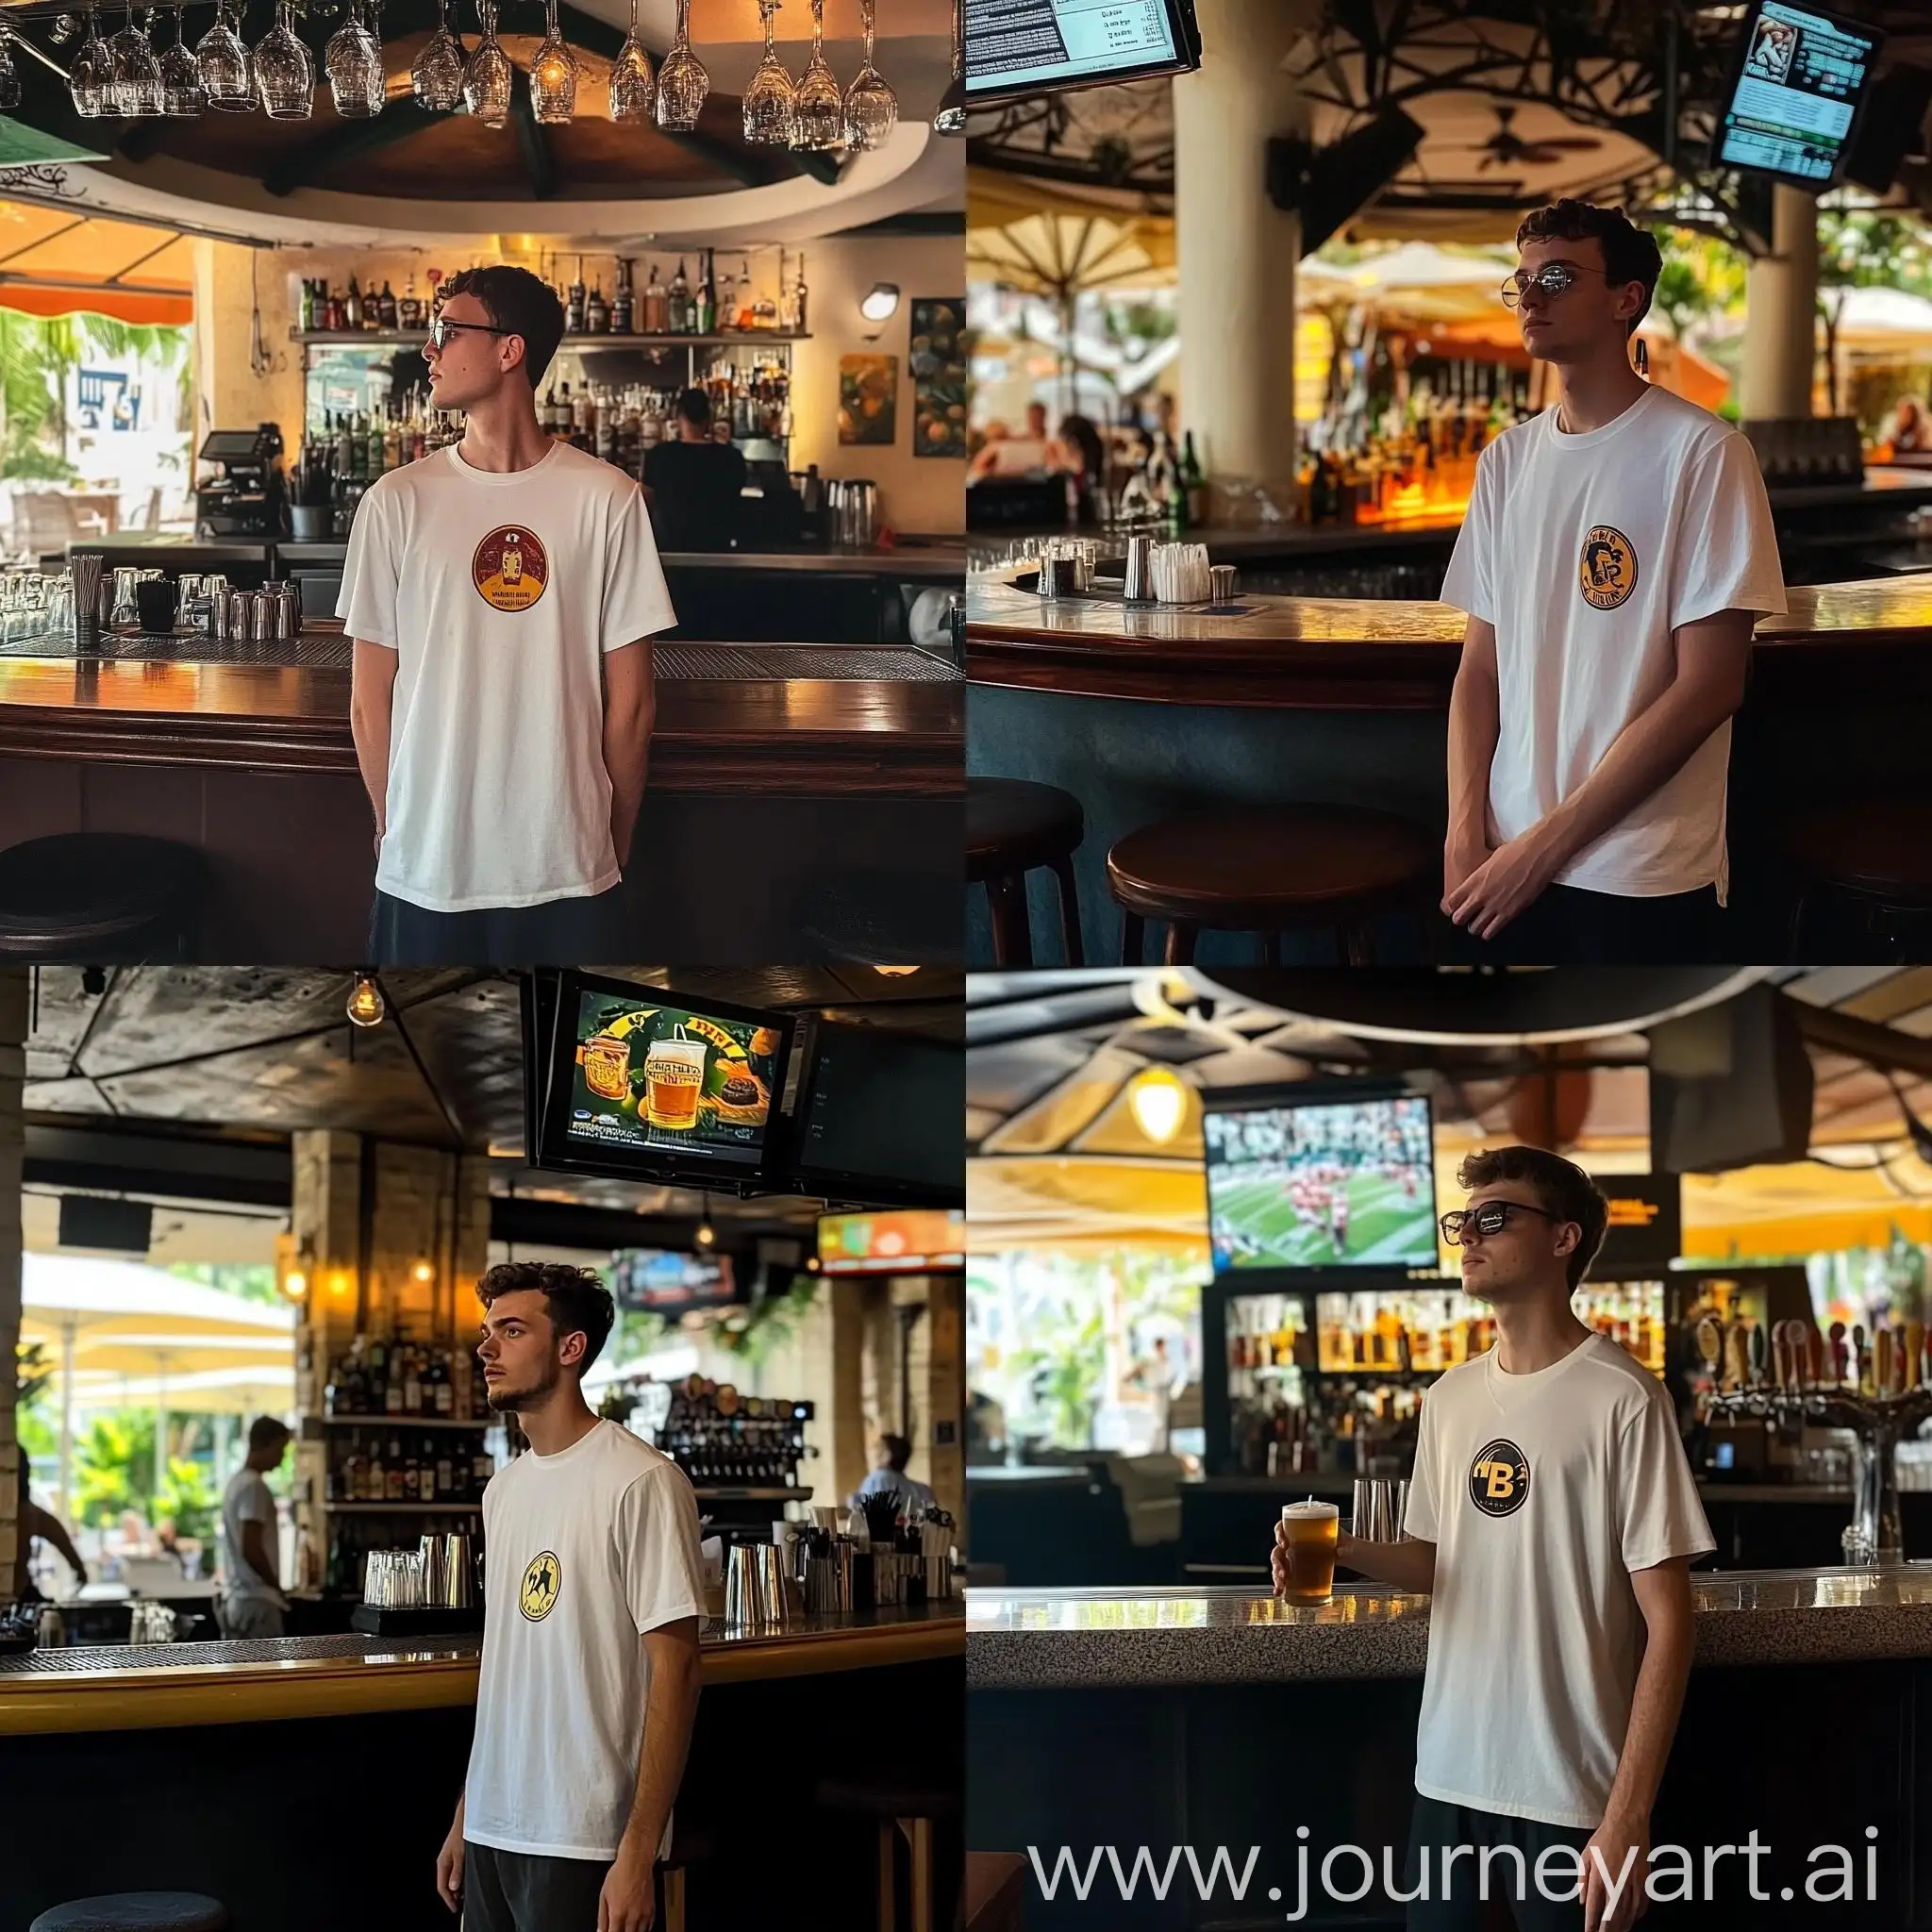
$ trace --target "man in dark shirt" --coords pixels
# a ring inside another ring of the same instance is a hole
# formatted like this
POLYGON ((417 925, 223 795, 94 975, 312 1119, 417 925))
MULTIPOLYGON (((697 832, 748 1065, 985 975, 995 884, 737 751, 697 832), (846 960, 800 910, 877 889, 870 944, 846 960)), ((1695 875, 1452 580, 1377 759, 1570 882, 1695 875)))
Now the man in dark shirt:
POLYGON ((744 458, 730 442, 713 440, 709 397, 704 390, 693 387, 683 391, 675 411, 676 440, 659 444, 646 454, 642 479, 660 550, 720 550, 731 548, 738 533, 746 468, 744 458))

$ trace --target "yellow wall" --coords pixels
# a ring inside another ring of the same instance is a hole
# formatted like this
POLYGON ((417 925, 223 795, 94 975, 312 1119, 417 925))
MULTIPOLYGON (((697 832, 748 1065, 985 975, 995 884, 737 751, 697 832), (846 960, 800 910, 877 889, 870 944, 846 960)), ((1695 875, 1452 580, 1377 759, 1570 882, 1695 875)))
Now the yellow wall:
MULTIPOLYGON (((964 519, 964 460, 913 457, 913 389, 909 361, 910 311, 914 298, 964 296, 963 244, 958 235, 882 240, 842 238, 806 244, 812 340, 793 346, 791 467, 800 471, 815 462, 824 477, 871 477, 879 485, 881 522, 905 532, 958 532, 964 519), (841 447, 838 441, 839 360, 843 352, 863 349, 899 357, 897 435, 892 447, 841 447), (903 292, 899 312, 877 328, 858 315, 858 302, 878 280, 897 281, 903 292)), ((400 296, 413 268, 420 295, 428 296, 425 270, 433 264, 452 274, 468 263, 468 251, 256 250, 210 240, 194 243, 197 380, 197 441, 211 427, 249 427, 261 421, 278 422, 292 455, 302 425, 302 349, 288 339, 296 319, 292 284, 297 278, 324 278, 344 289, 350 273, 379 289, 385 277, 400 296), (271 369, 258 378, 251 367, 251 311, 258 304, 271 369)), ((754 278, 776 285, 776 252, 752 255, 754 278)), ((587 279, 601 272, 607 294, 615 283, 610 258, 586 258, 587 279)), ((509 258, 535 263, 536 242, 516 237, 509 258)), ((727 249, 723 258, 736 275, 739 252, 727 249)), ((640 287, 651 256, 646 252, 637 261, 640 287)), ((796 251, 787 250, 787 279, 795 270, 796 251)), ((667 280, 675 259, 661 258, 667 280)))

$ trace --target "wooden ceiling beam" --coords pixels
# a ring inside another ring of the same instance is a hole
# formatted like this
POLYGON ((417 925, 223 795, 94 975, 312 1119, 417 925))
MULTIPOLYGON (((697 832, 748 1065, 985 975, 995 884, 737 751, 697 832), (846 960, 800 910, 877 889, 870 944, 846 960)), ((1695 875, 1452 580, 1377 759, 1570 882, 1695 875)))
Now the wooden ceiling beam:
POLYGON ((273 163, 262 174, 263 188, 279 198, 315 183, 332 171, 425 131, 443 118, 418 106, 413 99, 391 101, 378 117, 342 121, 273 163))

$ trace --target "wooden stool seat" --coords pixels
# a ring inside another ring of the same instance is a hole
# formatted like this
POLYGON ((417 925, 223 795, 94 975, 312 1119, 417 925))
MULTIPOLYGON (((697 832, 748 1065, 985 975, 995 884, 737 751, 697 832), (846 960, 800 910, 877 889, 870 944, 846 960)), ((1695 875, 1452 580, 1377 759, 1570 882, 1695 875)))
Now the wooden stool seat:
POLYGON ((958 1819, 963 1807, 959 1782, 928 1773, 888 1768, 818 1780, 815 1800, 823 1809, 869 1817, 876 1822, 877 1859, 877 1932, 896 1932, 895 1843, 903 1835, 909 1848, 912 1932, 935 1932, 934 1822, 958 1819))
POLYGON ((0 958, 113 962, 180 957, 186 949, 200 876, 200 854, 179 841, 130 834, 81 832, 31 839, 0 851, 0 958))
POLYGON ((175 1891, 143 1891, 95 1896, 70 1901, 42 1912, 33 1921, 28 1932, 225 1932, 232 1921, 220 1901, 207 1895, 175 1891))
POLYGON ((987 886, 995 966, 1024 968, 1035 963, 1024 875, 1035 867, 1052 869, 1058 883, 1064 964, 1084 965, 1073 856, 1085 838, 1085 814, 1079 799, 1060 788, 1033 781, 993 777, 968 777, 965 819, 966 880, 987 886))
POLYGON ((1188 963, 1198 930, 1252 931, 1273 938, 1291 930, 1324 928, 1335 931, 1349 963, 1367 963, 1366 922, 1375 914, 1422 895, 1440 864, 1440 841, 1431 832, 1393 815, 1367 808, 1319 804, 1292 804, 1186 813, 1147 825, 1118 840, 1107 858, 1109 892, 1126 914, 1125 963, 1139 963, 1141 923, 1150 918, 1167 922, 1169 963, 1188 963))

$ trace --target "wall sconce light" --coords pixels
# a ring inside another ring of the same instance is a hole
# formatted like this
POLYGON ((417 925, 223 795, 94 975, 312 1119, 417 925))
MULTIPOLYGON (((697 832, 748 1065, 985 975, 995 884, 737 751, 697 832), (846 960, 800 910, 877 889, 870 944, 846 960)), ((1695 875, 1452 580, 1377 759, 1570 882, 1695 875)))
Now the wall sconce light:
POLYGON ((1179 1130, 1187 1111, 1187 1092, 1179 1080, 1166 1069, 1149 1068, 1136 1077, 1129 1091, 1129 1105, 1134 1117, 1142 1133, 1157 1143, 1164 1144, 1172 1141, 1179 1130))
POLYGON ((900 306, 901 292, 899 285, 881 281, 874 283, 871 289, 861 299, 859 306, 862 317, 869 322, 882 323, 890 319, 900 306))
POLYGON ((412 1272, 414 1279, 419 1283, 429 1283, 434 1277, 434 1267, 428 1259, 419 1259, 414 1265, 412 1272))
POLYGON ((308 1276, 300 1268, 290 1271, 283 1278, 283 1292, 292 1302, 300 1303, 308 1293, 308 1276))

